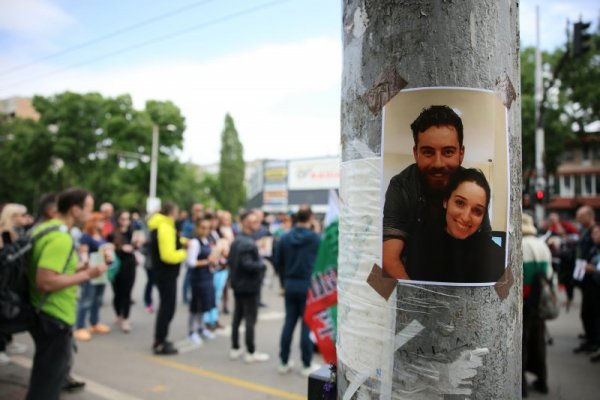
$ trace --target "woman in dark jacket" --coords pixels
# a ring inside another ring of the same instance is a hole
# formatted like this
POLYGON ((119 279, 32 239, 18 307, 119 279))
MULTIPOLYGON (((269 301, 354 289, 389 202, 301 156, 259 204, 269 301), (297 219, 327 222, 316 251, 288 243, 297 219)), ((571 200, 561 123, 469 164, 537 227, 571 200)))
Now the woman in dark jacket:
POLYGON ((492 240, 491 233, 481 229, 482 223, 486 219, 491 196, 490 187, 483 173, 476 169, 464 169, 456 172, 449 183, 443 202, 445 212, 444 225, 430 228, 430 238, 419 245, 418 254, 408 255, 408 262, 412 267, 411 280, 459 283, 489 283, 498 281, 504 272, 505 264, 505 254, 501 247, 492 240))

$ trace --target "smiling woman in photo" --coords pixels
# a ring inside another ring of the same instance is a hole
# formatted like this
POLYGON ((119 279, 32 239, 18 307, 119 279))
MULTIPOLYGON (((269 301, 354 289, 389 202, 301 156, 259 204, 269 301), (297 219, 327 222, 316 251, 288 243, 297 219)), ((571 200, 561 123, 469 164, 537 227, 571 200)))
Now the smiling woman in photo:
POLYGON ((478 283, 497 282, 504 272, 505 263, 504 252, 500 246, 493 241, 491 232, 482 228, 482 223, 487 217, 491 194, 490 187, 483 173, 476 169, 464 169, 457 172, 451 179, 446 190, 443 203, 445 214, 443 226, 430 227, 430 238, 421 242, 417 254, 409 256, 408 263, 415 267, 410 269, 416 271, 412 279, 425 281, 478 283))

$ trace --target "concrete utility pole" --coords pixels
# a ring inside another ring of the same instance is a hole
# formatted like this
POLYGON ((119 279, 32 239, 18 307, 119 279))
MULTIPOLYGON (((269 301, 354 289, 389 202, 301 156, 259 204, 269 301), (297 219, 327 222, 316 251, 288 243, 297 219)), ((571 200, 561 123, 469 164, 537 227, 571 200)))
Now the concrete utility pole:
POLYGON ((521 249, 521 132, 518 25, 519 12, 518 1, 472 0, 458 2, 450 1, 345 0, 343 4, 344 54, 342 93, 342 142, 340 240, 338 291, 338 399, 517 399, 521 397, 522 262, 521 249), (509 268, 496 287, 458 287, 397 284, 395 280, 382 277, 378 265, 381 255, 381 215, 382 177, 381 149, 382 107, 403 88, 458 87, 488 89, 496 92, 508 110, 511 185, 510 189, 509 268), (375 286, 391 288, 388 300, 374 290, 375 286))
POLYGON ((150 179, 149 198, 156 198, 157 177, 158 161, 159 135, 159 130, 158 126, 154 123, 152 131, 152 139, 151 162, 151 170, 150 179))

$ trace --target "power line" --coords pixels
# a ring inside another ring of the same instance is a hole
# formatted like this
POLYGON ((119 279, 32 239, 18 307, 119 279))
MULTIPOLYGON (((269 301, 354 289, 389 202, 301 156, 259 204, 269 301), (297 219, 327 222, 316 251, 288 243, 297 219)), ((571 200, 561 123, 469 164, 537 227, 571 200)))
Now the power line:
POLYGON ((76 45, 58 52, 44 56, 29 62, 14 66, 0 72, 0 76, 8 74, 14 71, 19 70, 44 61, 55 58, 109 39, 139 28, 173 16, 196 7, 215 1, 216 0, 205 0, 192 3, 175 10, 153 17, 129 26, 117 30, 107 34, 76 45))
POLYGON ((1 90, 3 90, 41 79, 77 67, 90 64, 99 61, 121 54, 126 52, 158 43, 204 28, 239 17, 269 8, 292 0, 275 0, 231 14, 225 16, 208 22, 192 26, 188 28, 181 30, 146 41, 135 44, 103 55, 83 62, 73 64, 30 78, 25 79, 3 87, 1 90))

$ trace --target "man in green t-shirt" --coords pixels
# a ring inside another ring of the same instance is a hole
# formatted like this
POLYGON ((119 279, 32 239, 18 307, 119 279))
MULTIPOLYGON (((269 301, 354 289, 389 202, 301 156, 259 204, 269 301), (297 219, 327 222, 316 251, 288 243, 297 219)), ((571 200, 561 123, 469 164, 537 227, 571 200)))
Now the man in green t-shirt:
POLYGON ((73 188, 59 194, 57 204, 58 216, 41 224, 34 233, 39 232, 51 226, 59 226, 58 230, 50 231, 34 243, 28 274, 30 285, 30 298, 32 305, 42 311, 30 331, 35 343, 35 353, 26 400, 43 399, 58 399, 62 388, 69 374, 72 355, 72 332, 71 327, 75 321, 77 285, 101 275, 107 270, 106 264, 91 269, 89 263, 79 263, 69 231, 75 225, 81 226, 89 217, 94 205, 94 200, 90 193, 82 189, 73 188))

